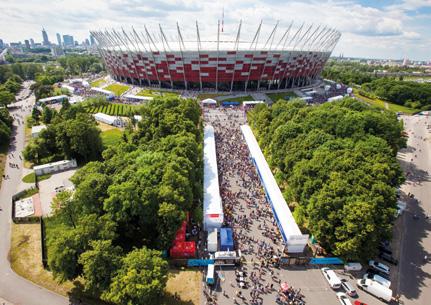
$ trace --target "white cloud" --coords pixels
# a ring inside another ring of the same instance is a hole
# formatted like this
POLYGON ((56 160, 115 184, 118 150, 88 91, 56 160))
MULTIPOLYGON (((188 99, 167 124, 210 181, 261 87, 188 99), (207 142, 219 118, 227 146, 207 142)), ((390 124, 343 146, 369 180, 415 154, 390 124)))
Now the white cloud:
MULTIPOLYGON (((251 39, 261 19, 264 21, 261 39, 268 35, 277 20, 281 20, 278 35, 282 35, 283 31, 293 18, 297 27, 304 21, 308 24, 325 24, 340 30, 343 36, 334 52, 349 55, 369 56, 369 54, 378 54, 396 58, 400 51, 409 53, 409 57, 425 58, 429 53, 414 46, 418 45, 429 46, 430 34, 411 25, 415 18, 407 13, 422 7, 431 6, 431 0, 405 0, 400 4, 380 9, 359 4, 351 0, 310 1, 306 3, 301 1, 265 0, 210 1, 188 0, 65 0, 61 1, 47 0, 1 0, 2 16, 0 20, 0 37, 7 41, 21 40, 32 37, 37 41, 42 40, 40 31, 43 25, 47 30, 51 40, 55 42, 55 33, 70 34, 81 40, 87 37, 89 29, 102 29, 116 27, 143 29, 143 25, 147 24, 149 28, 157 28, 160 22, 165 29, 168 37, 174 37, 177 20, 186 35, 195 35, 195 20, 199 20, 199 25, 203 37, 215 37, 217 30, 217 19, 221 18, 222 8, 225 7, 225 34, 235 35, 239 20, 243 19, 242 39, 251 39)), ((429 21, 423 18, 423 22, 430 28, 429 21)))

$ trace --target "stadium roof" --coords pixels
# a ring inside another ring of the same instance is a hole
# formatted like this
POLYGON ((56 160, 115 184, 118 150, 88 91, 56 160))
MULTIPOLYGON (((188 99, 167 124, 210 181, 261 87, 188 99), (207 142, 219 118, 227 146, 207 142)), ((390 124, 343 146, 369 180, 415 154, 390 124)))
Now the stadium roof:
POLYGON ((145 52, 149 51, 162 52, 205 51, 248 51, 252 50, 261 51, 306 51, 331 52, 341 36, 340 32, 327 26, 319 25, 308 25, 304 23, 296 25, 292 22, 288 25, 282 27, 279 23, 268 27, 261 22, 258 28, 248 28, 241 22, 232 32, 225 32, 215 25, 211 33, 200 30, 196 22, 196 29, 190 28, 187 37, 183 35, 178 23, 176 28, 165 32, 160 24, 157 30, 149 31, 145 25, 145 31, 136 31, 133 27, 130 31, 120 30, 91 31, 92 35, 97 39, 99 48, 106 50, 145 52))

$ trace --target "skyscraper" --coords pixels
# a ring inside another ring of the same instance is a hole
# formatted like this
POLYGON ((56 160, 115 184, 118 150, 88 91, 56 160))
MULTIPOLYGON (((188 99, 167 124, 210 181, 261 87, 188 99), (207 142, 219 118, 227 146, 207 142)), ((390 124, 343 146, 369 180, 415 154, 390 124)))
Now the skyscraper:
POLYGON ((27 49, 30 49, 30 44, 29 40, 24 40, 25 46, 27 49))
POLYGON ((95 45, 96 42, 95 39, 93 35, 90 35, 90 42, 92 46, 95 45))
POLYGON ((0 39, 0 48, 1 50, 4 46, 4 43, 2 39, 0 39))
POLYGON ((62 45, 61 41, 61 37, 59 33, 56 33, 57 40, 58 46, 61 46, 62 45))
POLYGON ((33 48, 35 44, 33 39, 31 37, 30 39, 30 46, 33 48))
POLYGON ((63 42, 65 47, 68 46, 74 46, 74 40, 73 36, 69 35, 63 35, 63 42))
POLYGON ((50 44, 47 33, 43 27, 42 31, 43 43, 44 46, 49 46, 50 44))

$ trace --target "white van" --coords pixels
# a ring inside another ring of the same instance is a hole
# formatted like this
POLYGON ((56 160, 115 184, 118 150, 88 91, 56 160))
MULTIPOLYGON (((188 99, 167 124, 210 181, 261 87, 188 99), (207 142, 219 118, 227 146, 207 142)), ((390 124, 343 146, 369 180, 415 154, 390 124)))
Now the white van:
POLYGON ((368 279, 362 279, 357 281, 357 286, 361 289, 373 295, 379 299, 383 301, 390 302, 392 299, 392 290, 382 285, 375 281, 368 279))
POLYGON ((214 264, 209 264, 208 267, 206 278, 206 283, 209 285, 213 285, 215 282, 214 274, 215 268, 214 264))
POLYGON ((337 289, 341 287, 341 281, 337 276, 334 271, 327 267, 323 267, 325 268, 321 268, 321 270, 325 278, 328 282, 331 288, 333 289, 337 289))

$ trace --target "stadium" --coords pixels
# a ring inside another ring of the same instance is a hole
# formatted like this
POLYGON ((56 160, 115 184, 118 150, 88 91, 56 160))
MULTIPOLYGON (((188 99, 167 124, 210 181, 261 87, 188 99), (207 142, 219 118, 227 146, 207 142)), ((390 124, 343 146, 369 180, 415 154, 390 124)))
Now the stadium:
POLYGON ((341 35, 336 29, 320 25, 307 25, 293 26, 293 22, 283 28, 278 23, 266 29, 266 34, 261 21, 256 31, 246 31, 242 21, 230 32, 225 32, 222 24, 218 23, 214 35, 205 36, 197 23, 187 31, 189 36, 184 35, 178 24, 165 33, 161 26, 151 32, 145 25, 143 31, 108 30, 91 32, 98 42, 98 49, 104 60, 109 73, 115 80, 137 85, 179 90, 251 91, 264 90, 279 90, 309 86, 317 80, 325 64, 341 35))

